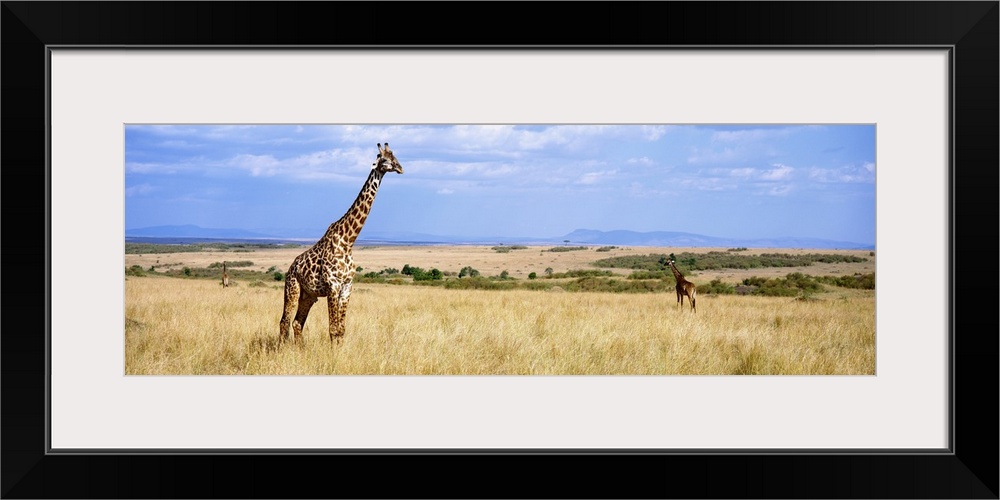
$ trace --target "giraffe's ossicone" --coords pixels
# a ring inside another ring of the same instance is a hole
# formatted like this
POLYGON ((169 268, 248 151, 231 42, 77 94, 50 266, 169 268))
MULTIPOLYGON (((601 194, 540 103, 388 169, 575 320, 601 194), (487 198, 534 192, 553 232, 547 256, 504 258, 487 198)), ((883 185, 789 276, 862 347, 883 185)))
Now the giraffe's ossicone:
POLYGON ((352 255, 353 246, 369 214, 383 175, 389 172, 403 173, 403 169, 388 145, 379 143, 376 160, 355 201, 341 218, 329 226, 323 237, 312 246, 294 259, 286 274, 284 290, 284 306, 280 322, 279 341, 288 340, 290 329, 296 340, 301 340, 302 330, 312 306, 322 297, 327 297, 330 340, 339 342, 345 334, 345 318, 356 268, 352 255))

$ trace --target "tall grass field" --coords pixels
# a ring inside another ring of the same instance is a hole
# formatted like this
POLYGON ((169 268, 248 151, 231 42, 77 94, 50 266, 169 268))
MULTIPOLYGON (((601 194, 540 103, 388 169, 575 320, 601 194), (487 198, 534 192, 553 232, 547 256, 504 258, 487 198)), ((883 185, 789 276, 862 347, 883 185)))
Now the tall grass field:
POLYGON ((696 313, 686 301, 681 309, 672 290, 662 293, 565 292, 561 290, 469 290, 356 282, 347 313, 346 335, 340 344, 330 343, 326 298, 313 306, 300 343, 278 343, 278 327, 283 301, 283 283, 259 281, 223 288, 217 280, 153 276, 127 276, 125 281, 124 366, 127 375, 873 375, 875 371, 875 291, 836 291, 816 297, 768 297, 744 295, 698 295, 696 313))

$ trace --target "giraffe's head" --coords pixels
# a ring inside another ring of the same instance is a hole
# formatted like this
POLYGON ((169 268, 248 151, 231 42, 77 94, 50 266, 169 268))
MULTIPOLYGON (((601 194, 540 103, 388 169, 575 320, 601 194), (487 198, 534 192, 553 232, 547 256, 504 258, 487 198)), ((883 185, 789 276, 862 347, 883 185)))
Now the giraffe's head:
POLYGON ((404 173, 401 165, 395 157, 393 152, 389 148, 388 142, 383 146, 381 143, 377 144, 379 152, 376 161, 372 166, 383 174, 391 171, 400 174, 404 173))

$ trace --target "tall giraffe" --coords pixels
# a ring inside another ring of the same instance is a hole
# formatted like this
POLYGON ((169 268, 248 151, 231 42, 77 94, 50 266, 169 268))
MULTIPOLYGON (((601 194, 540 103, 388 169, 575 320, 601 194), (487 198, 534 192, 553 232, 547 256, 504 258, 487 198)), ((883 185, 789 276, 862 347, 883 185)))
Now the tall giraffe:
POLYGON ((228 287, 229 287, 229 276, 227 272, 226 266, 226 262, 224 260, 223 264, 222 283, 223 288, 228 287))
POLYGON ((672 271, 675 278, 676 284, 675 288, 678 302, 683 309, 683 300, 684 296, 688 297, 691 303, 692 311, 696 312, 695 305, 696 286, 691 282, 684 278, 683 276, 676 267, 673 259, 669 259, 668 264, 672 271))
POLYGON ((290 326, 296 341, 301 339, 303 327, 311 308, 320 297, 327 297, 330 340, 339 343, 345 333, 345 317, 355 271, 354 261, 352 255, 353 246, 369 214, 383 176, 388 172, 403 173, 403 169, 386 142, 384 147, 379 142, 377 159, 355 201, 341 218, 329 226, 322 238, 310 248, 295 258, 289 268, 285 278, 283 314, 280 321, 279 342, 288 339, 290 326))

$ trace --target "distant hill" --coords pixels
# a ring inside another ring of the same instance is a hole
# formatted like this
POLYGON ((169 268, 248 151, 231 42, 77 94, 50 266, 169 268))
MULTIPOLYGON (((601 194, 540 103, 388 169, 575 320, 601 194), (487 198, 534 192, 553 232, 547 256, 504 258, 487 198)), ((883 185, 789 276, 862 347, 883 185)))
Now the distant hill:
MULTIPOLYGON (((578 229, 564 236, 545 238, 498 236, 463 237, 410 232, 362 231, 359 243, 380 244, 521 244, 543 245, 568 244, 667 247, 713 247, 782 248, 848 249, 875 249, 873 244, 795 237, 751 239, 716 237, 684 232, 657 231, 653 232, 639 232, 623 230, 606 231, 578 229)), ((202 239, 225 240, 306 240, 313 242, 323 234, 306 234, 302 231, 225 229, 217 228, 204 228, 194 225, 168 225, 125 230, 125 238, 202 239)))
POLYGON ((223 239, 227 238, 248 239, 273 239, 274 235, 247 230, 222 228, 205 228, 195 225, 166 225, 132 229, 126 229, 125 236, 130 237, 176 238, 181 237, 223 239))
POLYGON ((810 238, 785 237, 781 238, 763 238, 759 239, 712 237, 693 233, 660 231, 654 232, 638 232, 621 230, 605 231, 578 229, 562 238, 573 243, 592 244, 673 247, 728 247, 773 248, 862 249, 874 249, 874 245, 860 243, 810 238))

